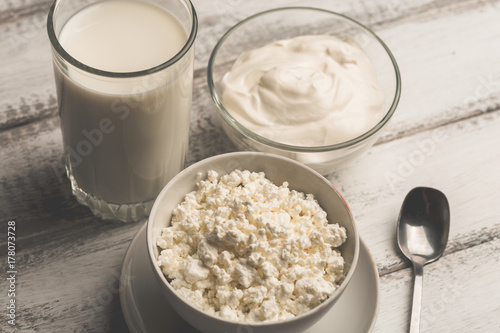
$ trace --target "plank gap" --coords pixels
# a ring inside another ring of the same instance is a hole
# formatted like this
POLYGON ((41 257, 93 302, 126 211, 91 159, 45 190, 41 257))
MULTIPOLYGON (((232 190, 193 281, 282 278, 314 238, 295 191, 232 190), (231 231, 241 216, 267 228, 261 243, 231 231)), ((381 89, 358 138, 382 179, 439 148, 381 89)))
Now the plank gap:
MULTIPOLYGON (((456 238, 449 241, 443 256, 444 257, 488 243, 500 239, 500 224, 497 224, 490 228, 486 228, 464 235, 460 235, 456 238)), ((397 272, 398 271, 410 268, 412 266, 411 262, 400 253, 399 254, 403 261, 394 265, 378 268, 380 277, 397 272)))
MULTIPOLYGON (((386 143, 400 139, 404 137, 408 137, 416 135, 420 133, 435 129, 452 124, 455 124, 467 120, 482 116, 486 114, 491 114, 500 111, 500 106, 497 102, 485 108, 486 109, 481 109, 480 105, 484 105, 489 99, 485 100, 482 100, 475 104, 475 106, 471 107, 472 111, 469 113, 465 113, 465 115, 456 117, 448 118, 441 120, 431 124, 419 124, 416 126, 402 131, 398 131, 393 134, 387 135, 383 135, 378 139, 374 145, 378 145, 386 143)), ((454 114, 456 109, 461 108, 458 107, 448 113, 454 114)))

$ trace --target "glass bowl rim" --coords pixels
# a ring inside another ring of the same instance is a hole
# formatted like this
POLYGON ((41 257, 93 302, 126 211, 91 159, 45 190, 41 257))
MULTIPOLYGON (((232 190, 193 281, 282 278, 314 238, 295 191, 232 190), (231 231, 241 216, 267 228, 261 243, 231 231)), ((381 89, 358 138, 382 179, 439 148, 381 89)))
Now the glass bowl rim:
POLYGON ((345 15, 325 9, 305 6, 290 6, 271 9, 257 13, 246 18, 234 25, 222 35, 212 50, 209 60, 207 70, 207 82, 210 94, 212 99, 223 118, 227 122, 242 135, 267 146, 281 150, 303 153, 324 152, 338 150, 354 146, 368 139, 381 130, 387 123, 394 113, 400 100, 401 90, 401 78, 400 71, 395 58, 390 50, 380 37, 367 27, 355 20, 345 15), (235 119, 225 108, 215 88, 215 84, 213 78, 213 67, 219 50, 227 38, 235 31, 247 23, 253 20, 265 15, 288 10, 299 10, 314 11, 326 13, 347 21, 370 35, 383 47, 392 63, 395 75, 396 83, 396 88, 392 103, 385 115, 376 125, 366 132, 359 136, 349 140, 335 144, 320 146, 302 146, 287 144, 268 139, 250 130, 235 119))

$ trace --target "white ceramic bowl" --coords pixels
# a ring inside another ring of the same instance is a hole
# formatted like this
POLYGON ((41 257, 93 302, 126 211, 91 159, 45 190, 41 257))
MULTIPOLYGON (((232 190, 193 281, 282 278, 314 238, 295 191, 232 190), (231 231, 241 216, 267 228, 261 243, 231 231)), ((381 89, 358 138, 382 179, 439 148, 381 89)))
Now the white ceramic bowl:
POLYGON ((323 177, 318 173, 302 164, 290 159, 270 154, 253 152, 238 152, 215 156, 201 161, 183 170, 169 182, 156 199, 149 218, 147 228, 147 246, 151 263, 164 296, 183 319, 201 332, 210 333, 235 332, 271 333, 287 333, 302 332, 311 326, 327 313, 343 293, 351 278, 358 260, 359 244, 359 237, 353 217, 345 201, 337 190, 323 177), (215 170, 220 175, 229 173, 236 169, 264 172, 267 178, 278 186, 287 180, 290 189, 313 194, 321 206, 327 213, 328 219, 346 228, 348 239, 340 248, 345 261, 345 277, 335 292, 325 301, 314 309, 293 318, 281 321, 258 323, 245 323, 223 319, 206 313, 190 304, 170 285, 157 264, 157 260, 160 250, 155 241, 161 233, 162 229, 170 224, 172 210, 183 200, 185 195, 195 189, 196 175, 199 171, 205 174, 209 170, 215 170))
POLYGON ((373 145, 394 113, 399 101, 401 90, 401 78, 396 61, 389 49, 377 35, 360 23, 341 14, 322 9, 303 7, 287 7, 269 10, 252 16, 240 22, 225 33, 214 47, 208 65, 207 80, 211 96, 220 122, 225 132, 233 143, 240 149, 267 152, 289 157, 307 165, 324 175, 330 173, 354 160, 373 145), (306 147, 281 143, 264 137, 248 129, 234 118, 223 103, 221 82, 224 75, 229 72, 237 58, 243 53, 278 40, 296 37, 301 35, 328 35, 343 38, 348 37, 355 40, 372 62, 379 85, 386 98, 383 118, 371 129, 359 136, 347 141, 331 145, 306 147))

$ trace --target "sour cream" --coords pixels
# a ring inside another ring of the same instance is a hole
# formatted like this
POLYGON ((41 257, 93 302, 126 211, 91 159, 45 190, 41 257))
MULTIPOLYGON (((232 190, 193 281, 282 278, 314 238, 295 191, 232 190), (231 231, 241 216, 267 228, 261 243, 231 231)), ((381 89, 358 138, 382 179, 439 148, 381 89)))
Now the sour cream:
POLYGON ((341 40, 332 36, 312 35, 278 41, 242 54, 222 80, 222 98, 224 106, 233 117, 245 127, 264 137, 281 143, 302 146, 323 146, 343 142, 359 136, 375 126, 383 118, 385 97, 378 85, 373 67, 367 56, 352 39, 341 40))

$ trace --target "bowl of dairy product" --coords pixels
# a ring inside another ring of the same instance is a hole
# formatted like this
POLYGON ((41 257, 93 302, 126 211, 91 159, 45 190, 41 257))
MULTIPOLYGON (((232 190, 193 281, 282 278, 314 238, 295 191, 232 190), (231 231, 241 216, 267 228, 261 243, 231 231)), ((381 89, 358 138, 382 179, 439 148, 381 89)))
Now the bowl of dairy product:
POLYGON ((213 49, 208 63, 207 80, 211 96, 224 131, 239 149, 267 152, 289 157, 305 164, 323 174, 327 174, 345 165, 369 149, 375 142, 395 111, 400 98, 401 80, 396 60, 384 42, 368 28, 346 16, 323 9, 303 7, 285 7, 258 13, 236 24, 223 35, 213 49))
POLYGON ((211 157, 194 164, 182 171, 169 182, 155 201, 147 226, 147 247, 154 274, 163 295, 182 318, 195 328, 205 333, 238 332, 268 333, 273 332, 301 332, 312 326, 328 312, 342 295, 352 276, 358 260, 359 238, 354 219, 347 204, 339 192, 319 173, 299 162, 279 155, 257 152, 236 152, 211 157))

